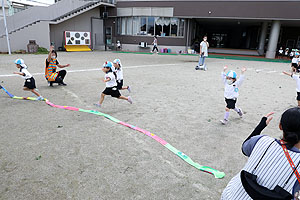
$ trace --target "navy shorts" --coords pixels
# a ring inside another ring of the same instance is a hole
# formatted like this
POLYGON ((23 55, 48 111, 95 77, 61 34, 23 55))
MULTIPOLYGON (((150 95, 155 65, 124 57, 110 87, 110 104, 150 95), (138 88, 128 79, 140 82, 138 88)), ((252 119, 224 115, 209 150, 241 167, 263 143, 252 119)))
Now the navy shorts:
POLYGON ((225 102, 227 103, 226 107, 229 109, 234 109, 235 107, 235 106, 237 99, 226 99, 225 97, 225 102))
POLYGON ((24 87, 25 87, 29 89, 35 89, 36 87, 35 83, 35 79, 32 77, 28 79, 25 79, 24 87))
POLYGON ((117 83, 117 88, 118 90, 122 89, 123 85, 123 80, 118 80, 117 83))
POLYGON ((119 98, 121 95, 118 89, 116 88, 118 87, 114 87, 110 88, 105 88, 105 89, 102 93, 106 95, 109 95, 116 98, 119 98))

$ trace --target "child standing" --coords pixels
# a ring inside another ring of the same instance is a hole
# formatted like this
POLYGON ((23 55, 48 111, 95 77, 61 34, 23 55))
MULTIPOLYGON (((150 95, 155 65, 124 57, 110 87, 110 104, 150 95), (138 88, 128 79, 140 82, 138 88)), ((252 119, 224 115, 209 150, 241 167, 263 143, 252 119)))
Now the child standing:
POLYGON ((122 96, 117 88, 116 76, 115 75, 113 72, 112 67, 113 69, 113 65, 111 62, 107 61, 103 64, 103 66, 102 71, 105 73, 105 77, 103 81, 104 82, 106 83, 106 87, 104 91, 102 92, 101 97, 98 104, 93 104, 98 107, 101 107, 102 104, 106 95, 110 95, 113 97, 120 99, 127 100, 131 105, 132 103, 132 99, 130 96, 126 97, 122 96))
POLYGON ((119 90, 123 90, 127 89, 130 93, 131 91, 129 86, 123 87, 123 72, 122 65, 120 59, 116 59, 113 61, 113 65, 114 69, 113 71, 116 73, 117 79, 117 89, 119 90))
POLYGON ((283 52, 284 54, 283 47, 279 47, 281 48, 278 50, 278 58, 281 59, 283 58, 283 52))
POLYGON ((290 76, 296 81, 297 85, 296 92, 297 90, 297 98, 296 98, 298 102, 298 107, 300 107, 300 76, 292 73, 290 73, 283 71, 283 74, 290 76))
POLYGON ((36 86, 35 84, 35 80, 32 75, 28 72, 27 67, 25 64, 23 59, 18 59, 16 60, 15 61, 16 66, 19 70, 19 72, 14 72, 12 73, 20 75, 25 79, 25 83, 23 89, 23 90, 27 91, 31 91, 33 93, 37 96, 38 96, 37 100, 44 100, 44 98, 35 90, 36 86))
POLYGON ((228 67, 226 66, 225 65, 224 70, 222 73, 222 79, 224 83, 225 87, 224 95, 225 99, 225 101, 227 104, 225 110, 224 120, 220 120, 223 125, 225 125, 228 123, 229 113, 230 109, 234 109, 239 115, 241 118, 243 115, 243 113, 241 109, 236 107, 235 105, 238 97, 239 95, 238 90, 239 92, 239 87, 240 87, 244 80, 244 73, 246 70, 245 66, 242 70, 242 73, 239 79, 237 80, 237 73, 231 70, 226 74, 225 73, 228 67))

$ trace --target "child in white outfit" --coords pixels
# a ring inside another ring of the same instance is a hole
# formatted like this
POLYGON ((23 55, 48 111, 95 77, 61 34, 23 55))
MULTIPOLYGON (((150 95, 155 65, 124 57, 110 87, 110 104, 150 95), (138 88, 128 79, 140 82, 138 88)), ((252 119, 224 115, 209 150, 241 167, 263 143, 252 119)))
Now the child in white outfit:
POLYGON ((102 92, 101 97, 98 104, 93 104, 98 107, 101 107, 102 104, 106 95, 109 95, 116 98, 126 100, 131 104, 132 104, 132 99, 130 96, 126 97, 121 95, 117 87, 116 76, 112 69, 113 68, 113 64, 111 62, 107 61, 103 64, 103 66, 102 70, 105 74, 105 77, 103 81, 104 82, 106 83, 106 87, 104 91, 102 92))
POLYGON ((225 110, 224 120, 220 120, 223 125, 227 124, 229 116, 229 113, 230 109, 234 109, 239 115, 241 118, 243 115, 243 113, 241 109, 236 107, 235 105, 238 97, 239 95, 239 88, 243 82, 244 80, 244 73, 246 70, 245 66, 242 70, 242 73, 239 79, 237 79, 237 73, 231 70, 226 74, 225 73, 228 67, 226 66, 225 65, 224 70, 222 73, 222 79, 224 83, 225 87, 224 95, 225 99, 225 101, 227 104, 225 110))

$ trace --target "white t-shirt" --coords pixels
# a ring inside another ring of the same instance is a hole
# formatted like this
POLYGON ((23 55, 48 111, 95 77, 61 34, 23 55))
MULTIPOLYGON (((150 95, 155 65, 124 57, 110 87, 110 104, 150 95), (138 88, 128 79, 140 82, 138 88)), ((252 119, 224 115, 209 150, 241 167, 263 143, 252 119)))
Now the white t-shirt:
POLYGON ((292 63, 297 63, 297 65, 300 60, 300 58, 293 57, 295 58, 292 59, 292 63))
POLYGON ((20 72, 25 74, 22 76, 24 79, 28 79, 32 77, 33 77, 29 72, 27 69, 23 68, 22 69, 21 67, 20 72))
POLYGON ((123 80, 123 71, 121 66, 119 69, 116 69, 117 78, 118 82, 119 80, 123 80))
POLYGON ((154 46, 157 46, 157 39, 155 37, 153 42, 154 46))
POLYGON ((293 74, 292 77, 295 81, 296 79, 297 86, 296 91, 299 92, 300 92, 300 76, 298 75, 293 74))
POLYGON ((109 88, 117 86, 116 79, 115 78, 115 74, 114 76, 113 72, 108 72, 110 73, 105 74, 105 80, 108 78, 110 78, 110 81, 106 82, 106 87, 109 88))
POLYGON ((239 95, 239 88, 242 84, 244 80, 245 75, 241 74, 239 79, 230 85, 227 83, 226 79, 226 75, 223 71, 222 73, 222 79, 224 83, 225 87, 224 93, 224 97, 227 99, 236 99, 239 95))
POLYGON ((207 46, 206 42, 202 41, 200 44, 201 48, 201 52, 205 54, 203 55, 207 57, 208 55, 208 44, 207 46))

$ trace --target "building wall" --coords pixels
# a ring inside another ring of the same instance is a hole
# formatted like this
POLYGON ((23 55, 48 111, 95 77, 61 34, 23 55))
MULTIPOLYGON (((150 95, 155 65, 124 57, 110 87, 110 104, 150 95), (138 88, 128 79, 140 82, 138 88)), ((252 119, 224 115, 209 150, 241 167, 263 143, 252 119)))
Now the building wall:
POLYGON ((300 6, 300 1, 294 1, 290 0, 284 1, 252 0, 242 1, 237 1, 233 0, 229 1, 216 1, 218 0, 210 1, 206 0, 182 1, 170 0, 172 1, 144 1, 146 0, 134 1, 121 0, 117 1, 117 8, 136 7, 174 7, 174 17, 190 17, 213 18, 237 18, 260 19, 300 19, 300 15, 298 11, 300 6))
POLYGON ((70 19, 63 22, 59 24, 51 24, 50 27, 50 41, 55 43, 55 47, 56 49, 59 47, 63 47, 64 43, 64 31, 87 31, 91 32, 91 19, 92 17, 99 18, 100 16, 100 10, 98 7, 87 12, 70 19))
MULTIPOLYGON (((50 45, 49 40, 50 42, 49 30, 49 26, 48 22, 40 22, 38 23, 33 25, 25 28, 20 31, 18 31, 9 35, 10 43, 11 47, 11 51, 24 50, 28 51, 27 50, 27 45, 29 42, 29 40, 35 40, 37 44, 41 47, 45 47, 46 48, 50 45)), ((2 37, 4 38, 0 38, 0 52, 8 52, 7 46, 7 42, 6 37, 2 37)))

